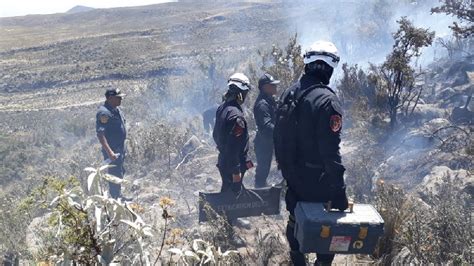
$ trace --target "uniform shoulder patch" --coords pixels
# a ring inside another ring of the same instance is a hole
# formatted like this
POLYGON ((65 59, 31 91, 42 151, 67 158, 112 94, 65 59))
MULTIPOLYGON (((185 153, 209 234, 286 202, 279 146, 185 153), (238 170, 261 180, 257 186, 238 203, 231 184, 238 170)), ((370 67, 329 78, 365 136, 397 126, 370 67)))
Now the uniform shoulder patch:
POLYGON ((237 118, 233 128, 232 131, 232 132, 234 136, 239 137, 244 133, 245 127, 245 123, 242 118, 237 118))
POLYGON ((333 132, 335 132, 335 133, 340 131, 342 127, 342 119, 341 115, 337 114, 335 114, 330 116, 330 127, 333 132))
POLYGON ((104 114, 103 114, 99 116, 99 119, 102 124, 106 124, 108 122, 109 118, 110 117, 104 114))

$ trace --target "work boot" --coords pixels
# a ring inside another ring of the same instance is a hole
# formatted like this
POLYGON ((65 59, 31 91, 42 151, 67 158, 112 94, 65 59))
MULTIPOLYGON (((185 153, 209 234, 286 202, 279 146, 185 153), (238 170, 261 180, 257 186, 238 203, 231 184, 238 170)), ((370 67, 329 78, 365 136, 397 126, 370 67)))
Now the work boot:
POLYGON ((232 221, 232 225, 237 227, 249 230, 251 229, 251 224, 249 220, 241 218, 238 218, 232 221))
POLYGON ((241 237, 234 233, 232 237, 230 238, 229 243, 235 247, 238 248, 246 246, 246 244, 244 240, 241 237))
POLYGON ((122 195, 121 197, 120 195, 120 197, 123 203, 124 202, 131 202, 134 200, 130 197, 127 197, 122 195))
POLYGON ((306 264, 306 260, 304 254, 298 251, 290 251, 290 255, 291 261, 294 266, 305 266, 306 264))
POLYGON ((323 262, 316 260, 314 264, 316 266, 330 266, 333 264, 330 262, 323 262))
POLYGON ((317 259, 316 260, 314 263, 315 266, 331 266, 333 260, 335 256, 334 254, 316 254, 317 259))

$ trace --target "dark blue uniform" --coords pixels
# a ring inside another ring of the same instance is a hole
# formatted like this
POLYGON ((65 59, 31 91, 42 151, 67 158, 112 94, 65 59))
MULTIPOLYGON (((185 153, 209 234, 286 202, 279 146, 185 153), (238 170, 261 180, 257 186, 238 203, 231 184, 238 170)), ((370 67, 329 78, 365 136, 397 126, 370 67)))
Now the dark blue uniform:
MULTIPOLYGON (((342 120, 342 111, 340 103, 335 93, 328 88, 315 88, 300 101, 298 108, 297 120, 298 124, 297 133, 297 169, 294 176, 282 173, 288 184, 286 199, 287 208, 290 213, 290 220, 287 227, 287 237, 290 245, 292 260, 299 264, 304 262, 304 255, 299 252, 299 245, 294 236, 294 210, 298 201, 322 202, 334 201, 345 196, 345 186, 343 176, 345 169, 341 163, 341 157, 339 149, 342 120)), ((313 85, 321 83, 318 79, 310 75, 303 75, 299 82, 286 91, 295 90, 300 96, 302 91, 313 85)), ((335 255, 317 254, 319 262, 331 262, 335 255)))
MULTIPOLYGON (((108 169, 108 173, 122 179, 125 171, 123 165, 125 157, 125 144, 126 134, 125 119, 122 112, 119 108, 112 108, 106 101, 103 105, 99 106, 96 116, 96 130, 98 134, 103 133, 110 147, 114 153, 120 153, 120 156, 116 160, 111 163, 114 167, 108 169)), ((111 183, 109 183, 109 190, 112 197, 116 198, 120 197, 120 185, 111 183)), ((105 150, 102 147, 102 152, 105 160, 109 159, 109 157, 105 150)))
POLYGON ((241 106, 235 101, 237 100, 227 101, 218 107, 216 114, 216 120, 213 133, 213 137, 219 151, 217 167, 218 167, 222 180, 221 192, 227 191, 231 189, 234 191, 240 191, 243 182, 233 183, 232 174, 243 174, 247 169, 247 164, 248 143, 249 139, 247 126, 241 106))
POLYGON ((276 103, 273 97, 261 92, 258 96, 254 106, 254 115, 257 127, 257 131, 254 143, 257 162, 255 181, 255 187, 262 187, 266 186, 266 180, 270 170, 273 153, 273 133, 275 122, 276 103))

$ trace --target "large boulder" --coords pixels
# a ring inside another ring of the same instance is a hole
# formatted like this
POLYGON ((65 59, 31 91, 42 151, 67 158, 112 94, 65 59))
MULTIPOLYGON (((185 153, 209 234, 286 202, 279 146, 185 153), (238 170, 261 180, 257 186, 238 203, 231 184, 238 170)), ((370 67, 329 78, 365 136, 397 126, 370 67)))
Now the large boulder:
POLYGON ((434 104, 418 104, 413 113, 413 118, 418 121, 422 122, 424 121, 428 121, 437 118, 441 118, 447 116, 446 111, 444 108, 440 108, 438 105, 434 104))
POLYGON ((406 134, 401 143, 401 145, 407 148, 417 149, 422 148, 426 148, 432 145, 432 133, 439 129, 450 125, 451 124, 447 119, 441 118, 434 118, 425 123, 421 126, 413 129, 406 134))
POLYGON ((194 135, 190 137, 183 146, 181 150, 181 153, 182 157, 183 157, 191 153, 201 146, 202 146, 202 144, 200 140, 194 135))
POLYGON ((468 72, 470 72, 474 71, 474 64, 472 60, 474 58, 470 57, 469 58, 465 58, 467 59, 463 61, 458 61, 451 64, 445 73, 447 81, 453 86, 458 86, 463 85, 469 83, 469 77, 468 72))
POLYGON ((474 112, 464 107, 455 107, 452 112, 450 118, 451 120, 457 124, 470 124, 474 123, 474 112))
POLYGON ((425 176, 420 184, 417 189, 422 196, 426 196, 430 193, 437 194, 439 193, 439 187, 446 182, 447 182, 448 178, 451 178, 453 184, 459 186, 459 191, 465 191, 466 186, 470 185, 474 181, 474 177, 468 173, 468 171, 463 169, 453 170, 446 166, 442 165, 440 166, 434 166, 429 174, 425 176))

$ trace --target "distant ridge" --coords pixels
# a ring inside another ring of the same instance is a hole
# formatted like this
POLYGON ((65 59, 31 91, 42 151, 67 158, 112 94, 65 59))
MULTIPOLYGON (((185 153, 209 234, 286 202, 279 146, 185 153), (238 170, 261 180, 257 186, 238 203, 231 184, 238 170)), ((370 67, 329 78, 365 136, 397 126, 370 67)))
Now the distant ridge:
POLYGON ((67 13, 77 13, 90 11, 95 9, 94 8, 80 5, 76 5, 78 6, 75 6, 66 12, 67 13))

